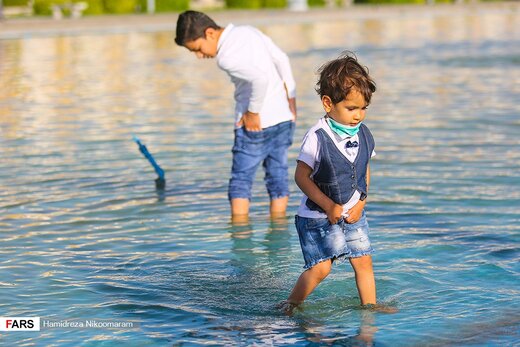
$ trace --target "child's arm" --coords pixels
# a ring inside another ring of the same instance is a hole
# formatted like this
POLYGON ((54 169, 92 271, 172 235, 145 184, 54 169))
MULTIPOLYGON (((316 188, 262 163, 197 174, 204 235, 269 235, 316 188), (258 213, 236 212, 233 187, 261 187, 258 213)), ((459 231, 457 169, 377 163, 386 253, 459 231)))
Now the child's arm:
POLYGON ((297 117, 297 111, 296 102, 296 98, 294 97, 289 97, 289 94, 286 83, 284 85, 286 92, 289 106, 290 110, 293 115, 293 121, 296 121, 297 117))
POLYGON ((265 35, 263 35, 266 46, 272 58, 279 75, 283 81, 285 85, 287 91, 287 95, 288 99, 295 99, 296 95, 296 85, 292 71, 289 58, 287 54, 280 49, 272 40, 272 39, 265 35))
POLYGON ((289 104, 289 107, 294 117, 295 121, 297 117, 296 100, 296 85, 292 71, 288 55, 284 52, 267 36, 263 35, 266 46, 271 56, 276 68, 278 73, 282 80, 283 80, 289 104))
MULTIPOLYGON (((349 216, 345 219, 347 223, 351 223, 349 224, 355 223, 361 218, 362 212, 366 204, 366 199, 362 201, 360 199, 350 210, 349 208, 348 214, 349 216)), ((368 193, 370 181, 370 167, 368 164, 367 169, 366 177, 367 189, 367 193, 368 193)))
POLYGON ((290 110, 294 117, 294 121, 296 121, 297 117, 297 111, 296 102, 296 98, 288 98, 289 106, 290 110))
POLYGON ((295 181, 298 186, 306 196, 321 207, 326 213, 330 223, 335 224, 340 220, 343 209, 342 206, 335 203, 327 196, 323 193, 310 177, 313 171, 311 167, 301 161, 298 161, 295 173, 295 181))
POLYGON ((269 83, 268 77, 261 67, 251 63, 254 59, 247 56, 227 56, 219 61, 219 67, 228 73, 232 78, 236 78, 241 80, 248 81, 251 85, 251 94, 249 100, 248 110, 243 115, 237 124, 238 127, 242 126, 249 131, 262 131, 261 122, 259 113, 263 105, 266 96, 269 83))

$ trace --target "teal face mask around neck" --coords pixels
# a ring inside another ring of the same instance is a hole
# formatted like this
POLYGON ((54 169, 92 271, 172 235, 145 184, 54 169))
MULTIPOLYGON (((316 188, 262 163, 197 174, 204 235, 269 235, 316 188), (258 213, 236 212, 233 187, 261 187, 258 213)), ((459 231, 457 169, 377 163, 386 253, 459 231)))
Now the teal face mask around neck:
POLYGON ((357 134, 361 125, 361 122, 357 124, 357 125, 353 127, 344 125, 335 121, 329 117, 327 117, 327 121, 332 130, 339 136, 342 138, 351 137, 357 134))

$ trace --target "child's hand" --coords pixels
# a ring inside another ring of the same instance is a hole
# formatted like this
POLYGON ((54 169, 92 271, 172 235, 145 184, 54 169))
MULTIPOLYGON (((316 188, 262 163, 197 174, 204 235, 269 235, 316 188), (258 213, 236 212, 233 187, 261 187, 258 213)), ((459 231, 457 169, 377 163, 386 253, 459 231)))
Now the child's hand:
POLYGON ((293 115, 293 122, 295 122, 297 118, 297 113, 296 102, 295 98, 288 98, 289 107, 291 112, 293 115))
POLYGON ((341 205, 335 204, 333 204, 330 208, 326 210, 326 212, 328 219, 331 224, 337 224, 340 219, 342 216, 343 209, 341 205))
POLYGON ((261 126, 260 117, 258 113, 254 113, 248 111, 248 112, 244 113, 242 117, 237 124, 239 127, 244 126, 245 130, 253 132, 261 131, 262 130, 261 126))
POLYGON ((348 215, 349 216, 345 217, 345 221, 350 224, 356 223, 361 218, 363 210, 365 206, 366 202, 360 200, 349 210, 348 211, 348 215))

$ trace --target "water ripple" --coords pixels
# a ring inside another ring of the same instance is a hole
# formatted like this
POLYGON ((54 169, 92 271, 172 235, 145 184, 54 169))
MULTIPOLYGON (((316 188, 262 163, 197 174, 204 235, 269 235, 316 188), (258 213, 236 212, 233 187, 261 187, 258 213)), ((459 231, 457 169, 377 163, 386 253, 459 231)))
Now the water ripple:
POLYGON ((242 345, 368 345, 373 342, 379 346, 516 345, 518 340, 519 214, 519 149, 520 36, 517 12, 490 12, 444 15, 404 16, 303 23, 262 23, 262 28, 290 53, 299 91, 299 116, 294 144, 289 154, 290 171, 294 170, 299 141, 323 112, 313 87, 317 67, 346 48, 354 50, 370 70, 379 85, 366 121, 375 135, 377 155, 372 165, 371 194, 367 208, 375 251, 374 260, 379 300, 400 310, 392 316, 361 310, 352 269, 340 264, 293 317, 286 317, 274 308, 286 295, 302 270, 303 262, 292 218, 302 193, 291 182, 290 214, 286 220, 268 221, 268 202, 260 172, 256 178, 250 224, 230 225, 227 196, 233 134, 232 86, 211 63, 193 60, 187 52, 174 48, 170 32, 39 37, 0 41, 0 149, 3 157, 0 163, 0 308, 5 316, 35 316, 56 320, 106 319, 137 322, 139 327, 127 330, 47 328, 36 334, 0 334, 6 345, 88 345, 108 344, 162 345, 201 344, 242 345), (167 185, 163 192, 155 190, 155 174, 132 141, 132 133, 139 136, 166 171, 167 185))

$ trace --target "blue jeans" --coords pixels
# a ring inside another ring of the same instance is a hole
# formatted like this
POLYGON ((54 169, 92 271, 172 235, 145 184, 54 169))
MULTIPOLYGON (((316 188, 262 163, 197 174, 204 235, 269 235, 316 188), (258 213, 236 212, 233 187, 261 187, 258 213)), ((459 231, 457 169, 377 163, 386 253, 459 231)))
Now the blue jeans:
POLYGON ((355 258, 374 253, 369 237, 369 227, 364 210, 362 216, 358 222, 351 224, 346 223, 342 217, 337 224, 331 224, 327 218, 307 218, 296 215, 295 218, 296 228, 298 232, 301 247, 305 262, 304 269, 308 269, 323 261, 330 259, 341 262, 347 258, 355 258))
POLYGON ((228 197, 230 199, 240 198, 251 199, 251 190, 256 171, 260 163, 262 163, 265 171, 265 182, 267 190, 271 200, 289 196, 288 179, 287 153, 292 141, 294 130, 294 122, 288 121, 264 129, 259 132, 251 132, 246 130, 242 127, 235 130, 235 136, 234 145, 232 149, 233 159, 231 177, 229 182, 228 197))

